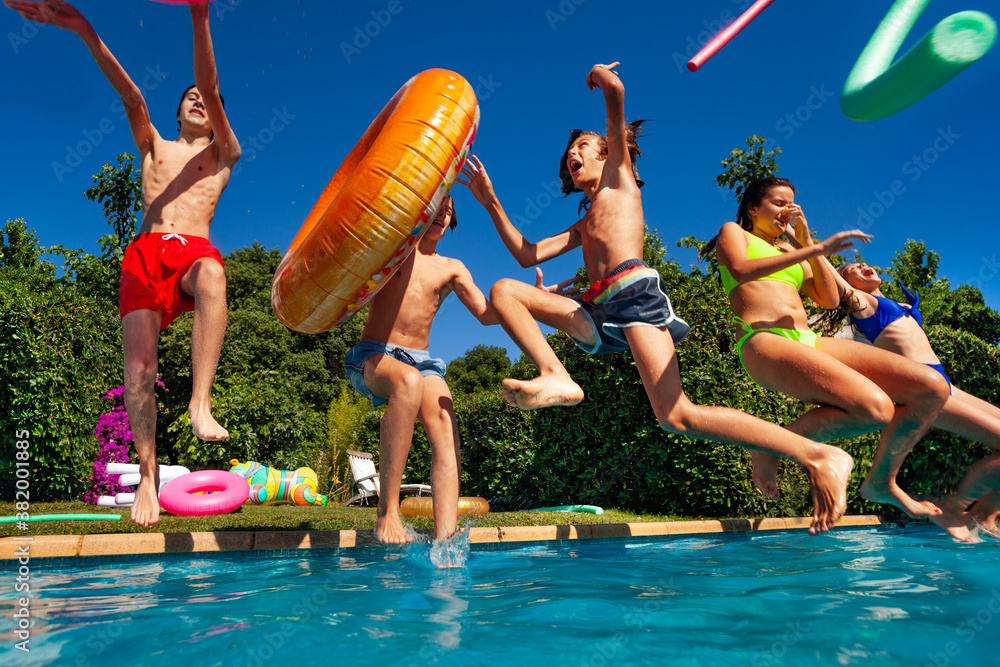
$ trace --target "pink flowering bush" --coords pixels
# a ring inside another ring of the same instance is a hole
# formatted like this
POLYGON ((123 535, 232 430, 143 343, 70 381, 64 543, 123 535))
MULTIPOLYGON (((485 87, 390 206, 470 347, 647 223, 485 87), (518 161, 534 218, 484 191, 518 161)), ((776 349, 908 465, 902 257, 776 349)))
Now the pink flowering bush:
MULTIPOLYGON (((118 475, 109 475, 106 470, 107 463, 128 463, 130 450, 133 442, 133 435, 130 428, 124 400, 124 386, 120 385, 104 394, 103 398, 112 402, 111 411, 100 415, 95 434, 101 447, 93 465, 93 471, 90 479, 91 487, 83 496, 83 502, 96 504, 100 496, 128 492, 133 490, 118 484, 118 475)), ((165 385, 157 378, 156 385, 166 391, 165 385)))

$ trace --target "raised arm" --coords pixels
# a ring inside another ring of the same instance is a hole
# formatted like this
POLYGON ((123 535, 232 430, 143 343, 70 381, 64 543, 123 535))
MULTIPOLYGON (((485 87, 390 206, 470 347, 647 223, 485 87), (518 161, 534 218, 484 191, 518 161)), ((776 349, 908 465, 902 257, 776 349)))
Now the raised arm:
POLYGON ((500 324, 496 314, 491 304, 474 282, 470 273, 463 263, 457 260, 450 260, 454 263, 455 271, 455 276, 452 281, 454 290, 460 301, 480 323, 486 326, 500 324))
POLYGON ((81 38, 101 70, 121 98, 127 115, 134 142, 141 153, 149 152, 155 134, 144 99, 141 92, 89 23, 75 7, 62 0, 47 0, 40 2, 17 0, 4 0, 4 4, 29 20, 62 28, 75 33, 81 38))
POLYGON ((220 94, 218 76, 210 32, 208 3, 198 3, 189 5, 192 19, 194 48, 194 67, 195 83, 200 94, 211 124, 220 165, 231 167, 237 162, 241 154, 241 149, 225 113, 220 94))
POLYGON ((459 182, 468 187, 480 204, 487 210, 504 244, 521 266, 525 268, 533 266, 563 254, 581 245, 581 237, 574 226, 561 233, 534 243, 528 242, 507 217, 497 197, 485 168, 474 154, 463 170, 464 179, 458 178, 459 182))
POLYGON ((611 178, 615 180, 605 184, 610 187, 616 187, 622 182, 634 181, 628 148, 624 109, 624 86, 614 69, 620 64, 615 62, 608 65, 597 64, 592 67, 586 79, 589 90, 598 88, 603 92, 606 105, 607 124, 606 135, 608 154, 608 164, 615 169, 604 169, 605 178, 611 178))

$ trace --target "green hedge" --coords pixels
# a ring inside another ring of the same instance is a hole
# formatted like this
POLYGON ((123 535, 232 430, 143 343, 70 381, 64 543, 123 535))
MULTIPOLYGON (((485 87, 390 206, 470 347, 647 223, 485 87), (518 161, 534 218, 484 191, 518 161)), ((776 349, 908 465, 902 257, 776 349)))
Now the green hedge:
POLYGON ((13 468, 15 431, 30 430, 31 500, 77 498, 86 490, 98 444, 94 432, 98 417, 107 407, 100 397, 122 381, 121 340, 117 309, 107 301, 80 294, 77 289, 29 269, 9 267, 0 269, 0 362, 6 374, 0 386, 0 438, 4 455, 0 464, 0 498, 13 498, 13 468))

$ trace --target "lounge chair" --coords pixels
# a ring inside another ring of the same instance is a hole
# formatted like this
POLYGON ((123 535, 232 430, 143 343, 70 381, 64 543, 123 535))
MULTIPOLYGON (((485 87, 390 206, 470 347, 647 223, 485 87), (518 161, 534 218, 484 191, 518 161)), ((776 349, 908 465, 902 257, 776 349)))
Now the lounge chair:
MULTIPOLYGON (((375 467, 372 454, 349 449, 347 451, 349 463, 354 481, 354 487, 357 493, 344 503, 345 507, 357 502, 367 506, 369 499, 377 499, 379 495, 379 476, 375 467)), ((431 487, 423 484, 402 484, 400 488, 400 494, 432 495, 431 487)))

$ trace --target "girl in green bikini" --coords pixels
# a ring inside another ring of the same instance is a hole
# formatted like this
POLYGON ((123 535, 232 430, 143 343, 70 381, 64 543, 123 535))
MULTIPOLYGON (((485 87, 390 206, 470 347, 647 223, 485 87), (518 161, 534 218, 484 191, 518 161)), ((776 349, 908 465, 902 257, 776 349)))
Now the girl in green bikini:
MULTIPOLYGON (((795 189, 788 180, 772 177, 750 183, 742 197, 736 223, 726 223, 702 254, 715 247, 726 292, 741 329, 737 349, 745 370, 761 386, 818 405, 785 426, 793 432, 820 441, 852 437, 881 429, 878 449, 870 472, 861 487, 861 494, 870 501, 892 503, 912 517, 938 518, 942 511, 931 502, 915 500, 896 485, 896 475, 907 453, 932 424, 948 396, 948 384, 941 375, 926 366, 855 341, 817 336, 811 332, 800 292, 827 309, 841 303, 835 270, 824 256, 852 247, 854 238, 866 243, 872 238, 859 230, 843 231, 819 243, 813 241, 802 209, 794 203, 795 189), (777 240, 784 234, 790 242, 777 240)), ((753 451, 754 479, 768 496, 779 497, 775 480, 778 458, 753 451)))

